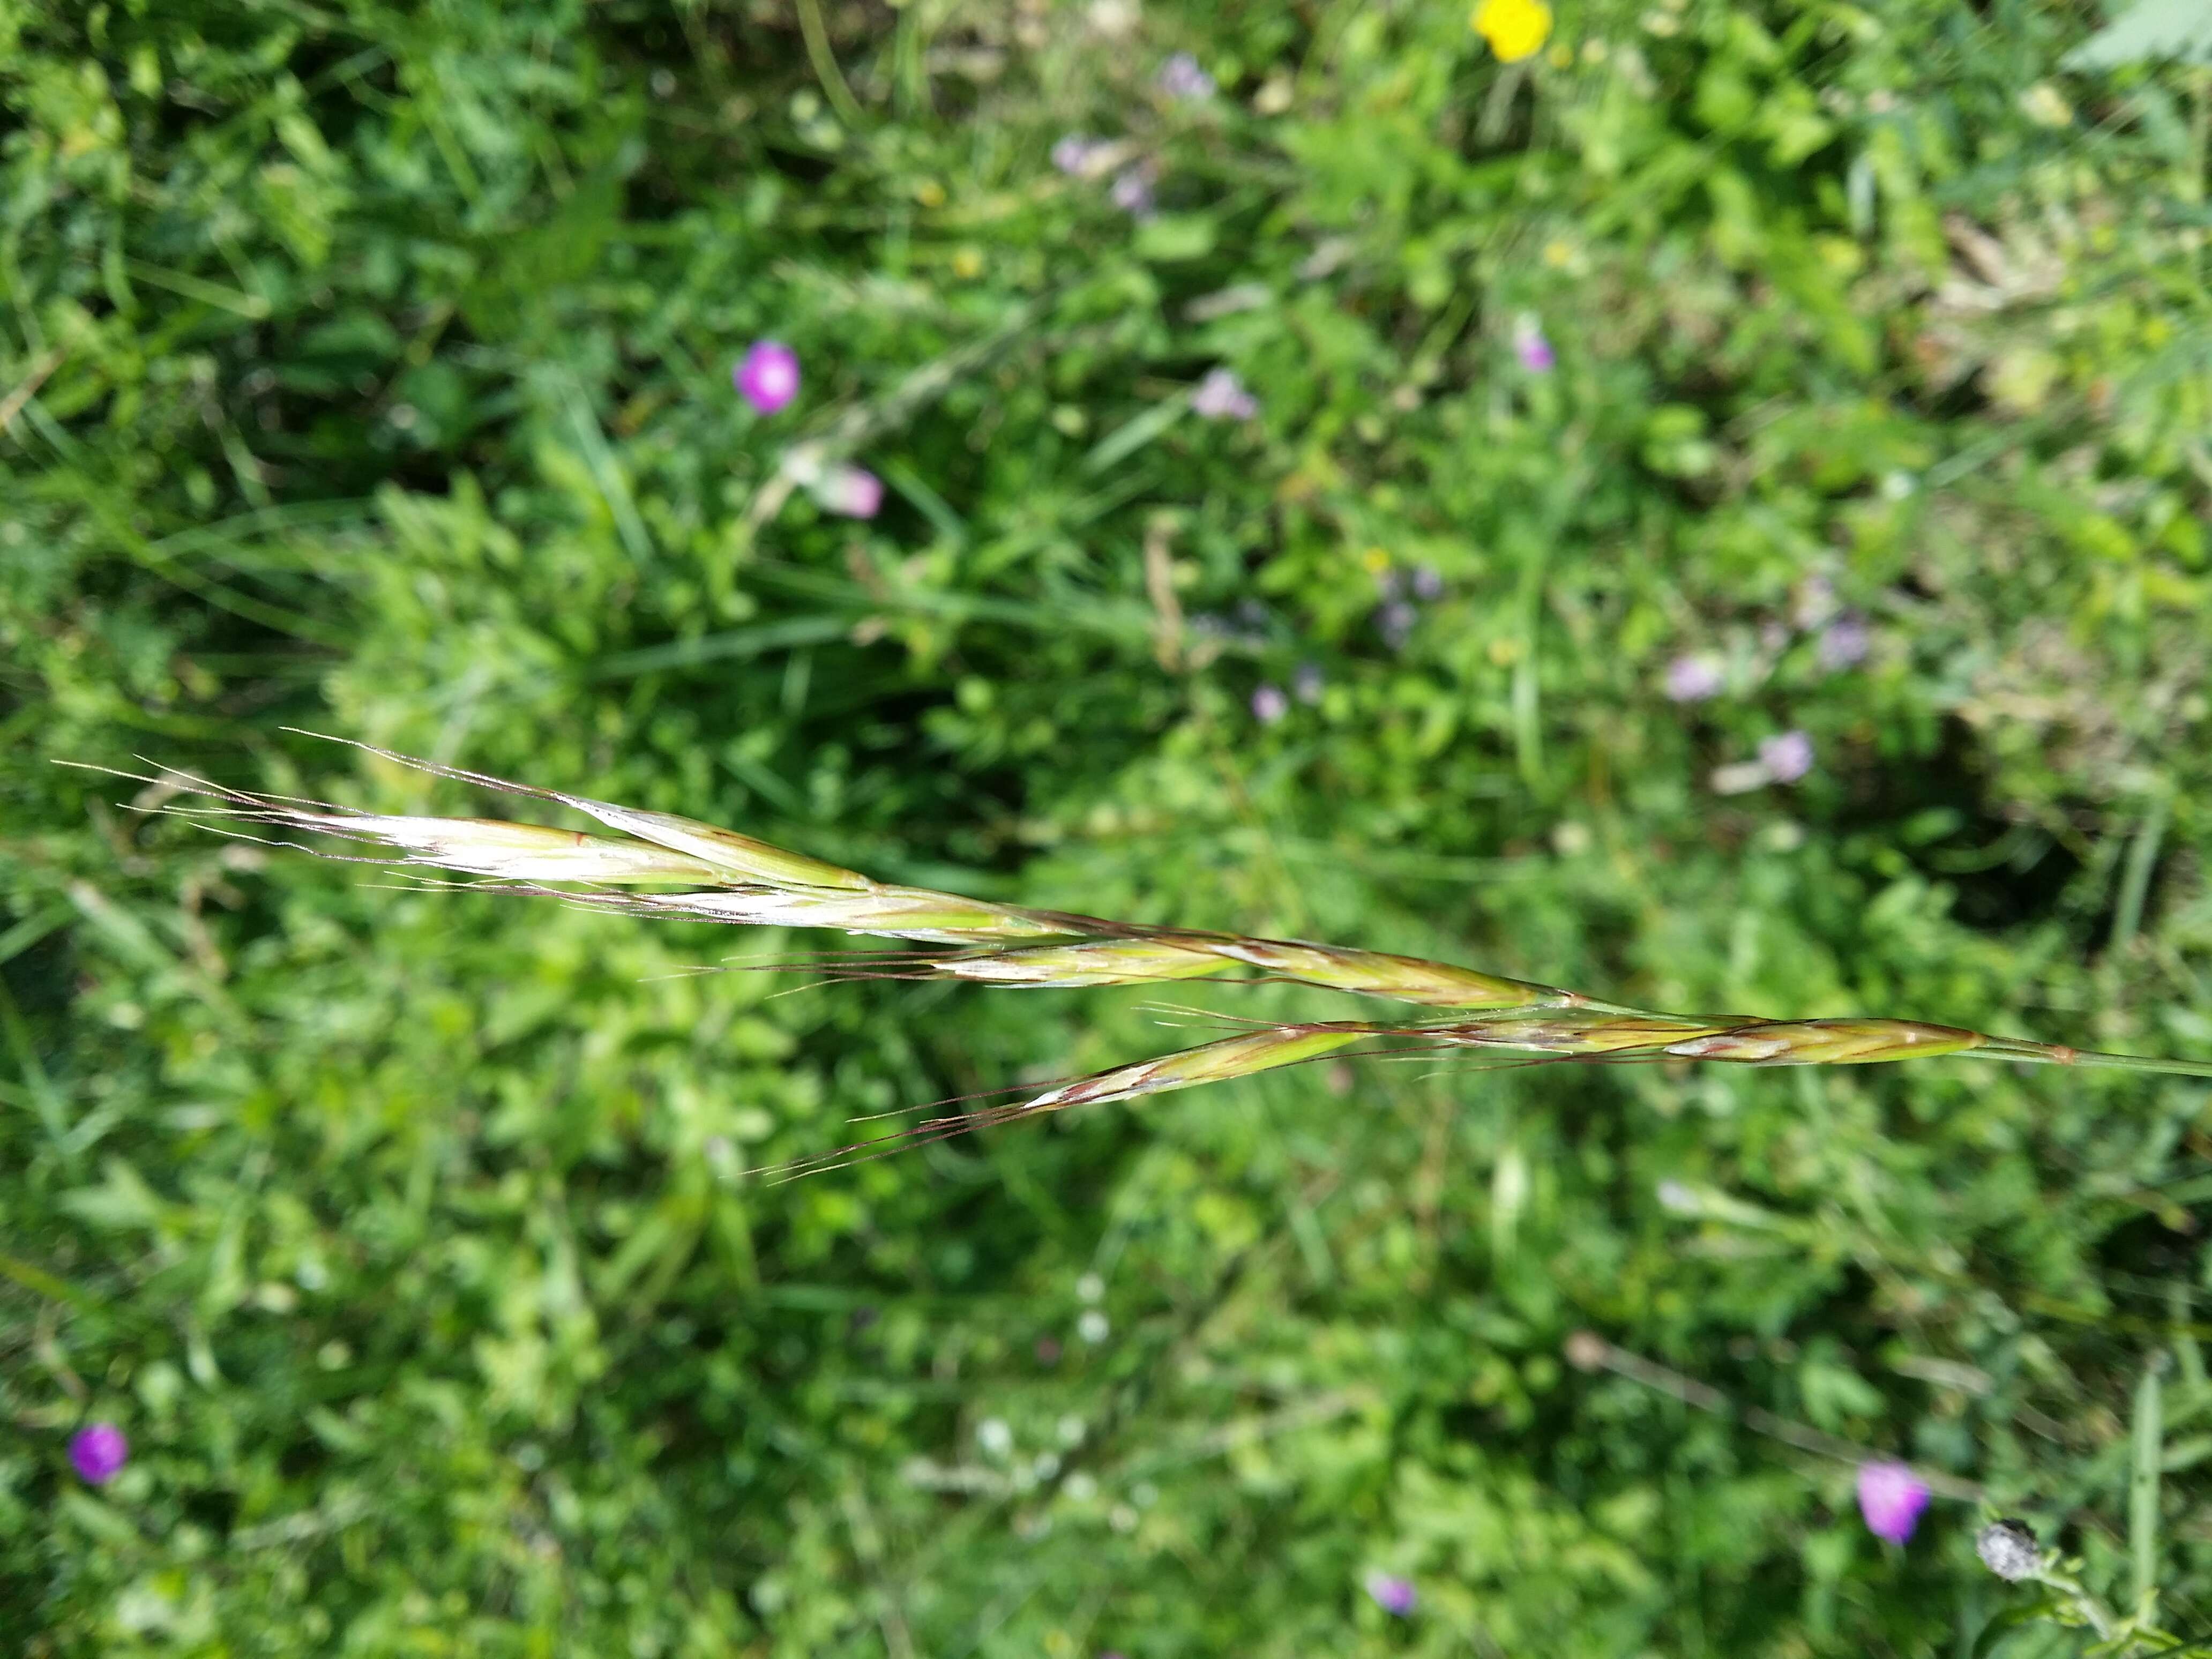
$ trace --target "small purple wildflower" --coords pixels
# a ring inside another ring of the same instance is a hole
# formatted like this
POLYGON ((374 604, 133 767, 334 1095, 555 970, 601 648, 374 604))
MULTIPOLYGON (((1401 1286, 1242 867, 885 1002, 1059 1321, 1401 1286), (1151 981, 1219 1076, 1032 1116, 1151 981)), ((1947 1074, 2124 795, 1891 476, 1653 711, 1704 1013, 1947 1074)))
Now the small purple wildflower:
POLYGON ((1174 98, 1188 100, 1200 100, 1212 97, 1217 90, 1217 83, 1190 53, 1178 52, 1167 59, 1158 74, 1158 83, 1162 91, 1174 98))
POLYGON ((1289 708, 1288 699, 1280 689, 1272 684, 1262 684, 1255 690, 1251 697, 1251 709, 1255 718, 1264 724, 1273 724, 1283 718, 1289 708))
POLYGON ((1110 197, 1114 204, 1139 220, 1151 217, 1154 210, 1154 194, 1152 179, 1141 167, 1131 167, 1116 176, 1110 189, 1110 197))
POLYGON ((1258 403, 1232 370, 1218 367, 1209 371, 1191 395, 1191 408, 1200 416, 1213 420, 1252 419, 1258 413, 1258 403))
POLYGON ((1929 1490, 1909 1466, 1890 1461, 1864 1464, 1858 1470, 1856 1486, 1858 1502, 1867 1526, 1877 1537, 1901 1545, 1910 1538, 1929 1498, 1929 1490))
POLYGON ((1871 636, 1868 625, 1857 614, 1846 611, 1820 633, 1816 647, 1818 660, 1825 672, 1833 672, 1856 666, 1865 659, 1870 650, 1871 636))
POLYGON ((1723 665, 1711 655, 1686 654, 1676 657, 1669 665, 1666 675, 1666 693, 1669 699, 1677 702, 1699 702, 1717 695, 1726 684, 1723 665))
POLYGON ((881 479, 866 469, 841 463, 829 468, 809 486, 811 495, 824 510, 836 514, 865 520, 875 517, 880 507, 884 488, 881 479))
POLYGON ((1369 1572, 1364 1581, 1366 1593, 1385 1612, 1399 1618, 1408 1617, 1418 1607, 1419 1596, 1414 1585, 1408 1579, 1378 1571, 1369 1572))
POLYGON ((1403 649, 1417 621, 1417 613, 1413 605, 1405 601, 1394 599, 1381 606, 1377 613, 1376 624, 1387 644, 1394 650, 1403 649))
POLYGON ((1792 783, 1802 779, 1812 769, 1814 755, 1810 738, 1801 730, 1793 730, 1764 740, 1759 744, 1759 763, 1772 782, 1792 783))
POLYGON ((1292 678, 1292 693, 1298 702, 1308 706, 1316 705, 1320 702, 1325 684, 1322 672, 1317 665, 1309 662, 1299 665, 1292 678))
POLYGON ((68 1449, 69 1457, 78 1475, 89 1485, 104 1485, 123 1468, 128 1458, 128 1442, 120 1430, 111 1423, 95 1421, 71 1437, 68 1449))
POLYGON ((1415 567, 1411 575, 1410 584, 1414 598, 1424 602, 1432 602, 1443 595, 1444 586, 1441 574, 1427 564, 1415 567))
POLYGON ((733 369, 732 382, 741 395, 762 415, 773 415, 787 406, 797 394, 801 381, 798 356, 789 346, 776 341, 765 339, 754 343, 733 369))
POLYGON ((1050 151, 1051 162, 1061 173, 1073 176, 1080 176, 1087 173, 1094 158, 1105 145, 1087 135, 1071 133, 1055 142, 1050 151))
POLYGON ((1524 321, 1516 331, 1514 339, 1516 356, 1522 368, 1528 373, 1539 374, 1550 373, 1556 366, 1556 356, 1553 348, 1538 325, 1532 321, 1524 321))

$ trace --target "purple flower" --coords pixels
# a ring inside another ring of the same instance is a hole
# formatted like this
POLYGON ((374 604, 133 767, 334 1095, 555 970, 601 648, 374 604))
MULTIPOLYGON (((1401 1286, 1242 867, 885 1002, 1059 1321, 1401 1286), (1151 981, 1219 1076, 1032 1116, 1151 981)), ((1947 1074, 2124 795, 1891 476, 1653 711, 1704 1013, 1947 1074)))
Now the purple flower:
POLYGON ((1158 82, 1161 89, 1171 97, 1190 100, 1211 98, 1217 90, 1216 82, 1188 52, 1174 53, 1165 63, 1158 73, 1158 82))
POLYGON ((1093 159, 1104 146, 1103 143, 1086 135, 1071 133, 1059 139, 1051 149, 1050 158, 1054 166, 1061 173, 1079 177, 1088 172, 1093 159))
POLYGON ((1381 606, 1377 613, 1376 624, 1387 644, 1394 650, 1403 649, 1417 621, 1417 613, 1413 605, 1402 600, 1393 600, 1381 606))
POLYGON ((1414 597, 1421 601, 1434 601, 1442 596, 1444 586, 1441 574, 1428 565, 1419 565, 1412 572, 1410 585, 1414 597))
POLYGON ((839 515, 866 520, 874 518, 880 507, 884 487, 879 477, 865 469, 842 463, 829 467, 808 486, 811 495, 825 511, 839 515))
POLYGON ((1321 700, 1325 683, 1322 670, 1317 665, 1309 662, 1301 664, 1295 671, 1292 680, 1292 693, 1299 702, 1310 706, 1317 704, 1321 700))
POLYGON ((1812 742, 1803 731, 1795 730, 1763 740, 1758 747, 1759 763, 1771 781, 1789 783, 1800 780, 1810 771, 1814 759, 1812 742))
POLYGON ((1204 417, 1215 420, 1249 419, 1257 415, 1257 401, 1232 371, 1220 367, 1209 371, 1191 395, 1191 409, 1204 417))
POLYGON ((799 364, 795 352, 787 345, 771 339, 755 342, 734 368, 732 377, 736 388, 760 415, 773 415, 785 407, 795 398, 800 385, 799 364))
POLYGON ((128 1459, 128 1442, 120 1430, 112 1424, 95 1421, 71 1437, 68 1449, 69 1457, 78 1475, 89 1485, 104 1485, 122 1469, 128 1459))
POLYGON ((1280 720, 1288 711, 1288 699, 1280 689, 1272 684, 1262 684, 1255 690, 1251 697, 1251 708, 1255 718, 1264 724, 1272 724, 1280 720))
POLYGON ((1857 665, 1869 654, 1871 635, 1864 621, 1854 613, 1845 612, 1820 635, 1816 648, 1819 662, 1825 671, 1833 672, 1857 665))
POLYGON ((1369 1572, 1364 1581, 1364 1588, 1372 1600, 1387 1613, 1400 1618, 1409 1616, 1419 1604, 1418 1592, 1410 1580, 1378 1571, 1369 1572))
POLYGON ((1514 346, 1517 359, 1523 369, 1532 374, 1547 374, 1556 367, 1556 357, 1553 346, 1537 325, 1532 321, 1525 321, 1515 330, 1514 346))
POLYGON ((1929 1490, 1909 1466, 1890 1461, 1864 1464, 1858 1470, 1856 1485, 1858 1502, 1868 1528, 1878 1537, 1901 1545, 1910 1538, 1929 1498, 1929 1490))
POLYGON ((1152 216, 1154 206, 1153 180, 1142 167, 1131 167, 1116 176, 1110 189, 1110 197, 1115 204, 1134 217, 1143 219, 1152 216))
POLYGON ((1720 693, 1726 679, 1722 664, 1712 656, 1686 654, 1676 657, 1669 665, 1666 675, 1666 692, 1670 700, 1679 702, 1703 702, 1720 693))

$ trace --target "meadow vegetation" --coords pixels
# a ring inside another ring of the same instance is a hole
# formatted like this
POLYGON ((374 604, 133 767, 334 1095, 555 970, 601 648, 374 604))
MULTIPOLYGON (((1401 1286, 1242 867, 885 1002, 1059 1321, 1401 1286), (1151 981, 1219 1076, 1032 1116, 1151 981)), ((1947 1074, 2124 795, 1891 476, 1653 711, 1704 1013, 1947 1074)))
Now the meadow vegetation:
POLYGON ((747 1172, 842 1145, 859 1116, 1091 1072, 1198 1040, 1160 1001, 1288 1021, 1370 1018, 1374 1004, 1297 984, 1042 989, 698 969, 858 944, 452 890, 241 842, 154 812, 170 794, 50 763, 182 764, 226 784, 404 813, 489 811, 489 798, 294 728, 722 824, 876 878, 991 902, 1425 956, 1652 1008, 1917 1018, 2081 1048, 2212 1059, 2211 386, 2204 69, 2066 60, 2102 19, 2051 0, 1677 0, 1465 3, 1133 0, 423 0, 0 1, 0 1625, 33 1654, 1243 1655, 2063 1655, 2095 1638, 1976 1557, 1985 1521, 2016 1515, 2145 1653, 2212 1635, 2211 1146, 2202 1081, 1955 1060, 1836 1069, 1322 1062, 994 1130, 778 1186, 747 1172), (1936 1492, 1902 1544, 1875 1537, 1854 1494, 1864 1462, 1911 1464, 1936 1492), (732 374, 762 339, 789 346, 801 385, 781 407, 732 374), (70 1446, 94 1422, 128 1438, 112 1479, 70 1446))

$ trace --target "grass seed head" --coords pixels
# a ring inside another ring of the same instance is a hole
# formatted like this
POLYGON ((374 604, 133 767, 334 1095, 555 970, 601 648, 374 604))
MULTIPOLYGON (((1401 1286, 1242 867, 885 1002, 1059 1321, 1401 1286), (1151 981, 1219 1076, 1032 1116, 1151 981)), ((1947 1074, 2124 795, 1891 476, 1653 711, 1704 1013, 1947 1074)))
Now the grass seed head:
POLYGON ((1988 1039, 1972 1030, 1902 1020, 1875 1018, 1845 1018, 1824 1020, 1755 1022, 1669 1043, 1663 1051, 1672 1057, 1765 1065, 1839 1064, 1875 1063, 1966 1052, 1983 1046, 1988 1039))

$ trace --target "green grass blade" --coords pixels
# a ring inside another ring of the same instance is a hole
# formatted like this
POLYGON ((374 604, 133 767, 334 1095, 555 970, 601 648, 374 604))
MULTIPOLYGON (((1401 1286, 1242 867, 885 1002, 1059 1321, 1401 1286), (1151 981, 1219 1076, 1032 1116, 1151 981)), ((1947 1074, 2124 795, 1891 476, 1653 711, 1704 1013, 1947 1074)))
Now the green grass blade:
POLYGON ((2160 1370, 2164 1359, 2160 1353, 2147 1366, 2136 1392, 2129 1508, 2133 1597, 2139 1616, 2147 1619, 2156 1595, 2159 1553, 2159 1503, 2163 1435, 2160 1370))
POLYGON ((2152 805, 2128 852, 2110 940, 2110 948, 2115 954, 2124 950, 2133 941, 2139 928, 2151 876, 2154 869, 2171 811, 2171 799, 2162 797, 2152 805))

